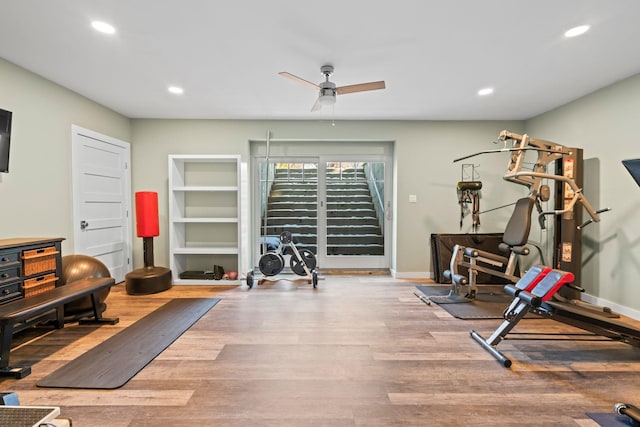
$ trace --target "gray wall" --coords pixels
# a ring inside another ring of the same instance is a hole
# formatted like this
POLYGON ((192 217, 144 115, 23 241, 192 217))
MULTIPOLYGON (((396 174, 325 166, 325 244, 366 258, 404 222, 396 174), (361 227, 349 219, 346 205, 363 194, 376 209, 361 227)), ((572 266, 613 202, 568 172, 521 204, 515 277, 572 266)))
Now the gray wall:
MULTIPOLYGON (((249 141, 265 139, 267 130, 271 130, 273 139, 380 140, 395 141, 395 156, 397 164, 395 175, 397 252, 392 268, 401 276, 424 276, 431 270, 429 240, 431 233, 459 233, 459 209, 455 187, 461 176, 461 165, 452 163, 455 158, 483 150, 498 148, 492 143, 503 128, 522 133, 524 122, 431 122, 409 121, 354 121, 336 122, 334 127, 329 121, 277 121, 183 120, 132 120, 132 169, 133 191, 157 191, 159 195, 160 235, 154 242, 157 265, 168 265, 167 155, 172 154, 241 154, 244 161, 249 162, 249 141), (408 203, 410 193, 417 196, 417 203, 408 203)), ((466 162, 475 163, 485 185, 482 194, 481 208, 485 209, 513 202, 524 190, 501 180, 507 164, 506 153, 476 157, 466 162)), ((511 210, 500 210, 482 217, 481 232, 502 231, 511 210)), ((141 266, 141 242, 134 242, 134 265, 141 266)), ((470 231, 470 219, 466 218, 462 232, 470 231)))
POLYGON ((10 174, 0 174, 0 238, 23 237, 64 237, 63 254, 73 254, 73 243, 71 159, 71 125, 74 124, 130 142, 130 123, 129 119, 79 95, 10 63, 0 58, 0 108, 13 112, 12 134, 10 154, 10 174))
POLYGON ((640 120, 640 75, 636 75, 526 122, 526 132, 533 137, 550 140, 568 146, 583 147, 585 163, 585 194, 596 208, 611 207, 612 211, 602 215, 599 225, 586 227, 583 242, 583 256, 584 262, 583 285, 588 293, 614 303, 640 310, 640 294, 638 286, 640 271, 640 190, 622 165, 620 160, 640 157, 640 138, 637 133, 640 120))

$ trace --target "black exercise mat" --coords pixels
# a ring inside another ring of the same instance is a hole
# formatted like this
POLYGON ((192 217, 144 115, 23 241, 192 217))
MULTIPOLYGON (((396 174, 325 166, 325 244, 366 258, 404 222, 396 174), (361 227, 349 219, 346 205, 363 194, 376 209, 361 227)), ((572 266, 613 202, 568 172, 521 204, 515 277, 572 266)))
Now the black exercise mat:
MULTIPOLYGON (((439 302, 435 299, 431 302, 436 303, 454 317, 462 319, 503 319, 503 312, 511 303, 514 298, 502 292, 503 286, 479 286, 476 298, 470 302, 445 303, 439 302)), ((428 297, 446 296, 449 292, 452 286, 416 286, 420 291, 428 297)))
POLYGON ((187 330, 218 302, 219 298, 180 298, 174 299, 97 346, 42 379, 36 385, 40 387, 96 389, 114 389, 122 386, 141 370, 187 330))
POLYGON ((633 422, 630 417, 625 416, 617 415, 613 413, 587 413, 587 415, 595 421, 599 426, 606 427, 625 427, 634 426, 633 422))

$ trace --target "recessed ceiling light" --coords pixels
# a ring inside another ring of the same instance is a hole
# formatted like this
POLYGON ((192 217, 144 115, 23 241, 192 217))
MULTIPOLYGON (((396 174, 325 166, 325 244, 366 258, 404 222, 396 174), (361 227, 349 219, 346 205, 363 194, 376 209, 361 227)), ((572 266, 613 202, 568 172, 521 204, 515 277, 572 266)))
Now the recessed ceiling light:
POLYGON ((581 35, 588 31, 590 27, 589 25, 581 25, 570 29, 564 33, 565 37, 573 37, 581 35))
POLYGON ((477 91, 478 95, 483 96, 489 95, 493 93, 494 91, 494 89, 490 87, 486 87, 488 88, 484 88, 477 91))
POLYGON ((114 34, 115 32, 115 28, 111 25, 107 23, 99 21, 93 21, 91 24, 94 29, 100 32, 107 34, 114 34))
POLYGON ((175 86, 169 86, 168 89, 169 92, 175 94, 183 94, 184 92, 183 88, 175 86))

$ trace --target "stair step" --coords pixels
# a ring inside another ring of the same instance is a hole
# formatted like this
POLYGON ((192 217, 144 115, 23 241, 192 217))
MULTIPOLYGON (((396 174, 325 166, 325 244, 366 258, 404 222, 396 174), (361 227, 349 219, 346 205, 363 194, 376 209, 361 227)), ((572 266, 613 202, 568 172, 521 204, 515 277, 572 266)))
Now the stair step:
MULTIPOLYGON (((367 244, 383 244, 385 238, 380 234, 371 233, 373 234, 343 235, 345 234, 331 234, 327 235, 327 243, 331 245, 347 245, 352 243, 367 244)), ((302 233, 292 232, 293 243, 316 244, 317 240, 317 235, 314 233, 306 234, 302 233)), ((279 235, 274 234, 267 236, 275 239, 279 239, 279 235)))
POLYGON ((327 225, 330 226, 357 226, 361 225, 374 226, 378 227, 379 225, 378 219, 375 217, 328 217, 327 220, 327 225))
POLYGON ((352 187, 346 188, 342 185, 339 187, 331 187, 327 186, 327 194, 369 194, 369 187, 352 187))
MULTIPOLYGON (((327 219, 327 225, 329 226, 379 226, 378 219, 375 217, 332 217, 327 219)), ((312 226, 317 227, 317 218, 313 217, 274 217, 276 216, 267 218, 267 226, 285 226, 289 225, 294 226, 312 226)))
MULTIPOLYGON (((277 179, 271 182, 271 188, 317 188, 318 182, 314 180, 279 180, 277 179)), ((327 187, 334 188, 359 188, 364 187, 368 188, 368 180, 334 180, 336 179, 326 181, 327 187)))
MULTIPOLYGON (((277 196, 294 195, 294 196, 301 195, 315 195, 317 192, 317 187, 312 187, 298 186, 294 187, 284 186, 279 186, 273 185, 270 196, 279 195, 277 196)), ((327 187, 327 195, 354 194, 362 194, 371 195, 367 186, 352 186, 347 188, 343 186, 337 188, 327 187)))
POLYGON ((382 245, 384 242, 384 237, 379 234, 361 234, 357 235, 352 235, 348 236, 342 235, 327 235, 327 245, 345 245, 354 243, 367 244, 375 244, 382 245))
POLYGON ((327 209, 326 213, 328 218, 339 217, 344 217, 361 218, 372 217, 376 218, 376 213, 375 209, 357 208, 359 209, 327 209))
POLYGON ((267 206, 267 210, 268 212, 273 210, 277 211, 286 209, 299 210, 313 210, 317 211, 317 202, 315 201, 311 202, 299 201, 294 203, 284 202, 269 202, 267 206))
POLYGON ((317 217, 317 209, 268 209, 268 218, 275 217, 302 217, 313 218, 317 217))
POLYGON ((274 204, 278 204, 286 208, 286 204, 287 205, 297 206, 299 204, 317 204, 317 198, 313 197, 313 198, 305 196, 288 197, 284 196, 279 196, 277 197, 270 197, 268 201, 268 205, 274 204))
POLYGON ((357 202, 361 203, 364 202, 372 204, 372 200, 371 195, 368 194, 364 195, 332 195, 327 198, 327 201, 335 203, 346 203, 357 202))
MULTIPOLYGON (((308 195, 296 195, 282 196, 278 195, 269 197, 269 203, 275 203, 292 204, 304 202, 305 203, 317 203, 317 197, 308 195)), ((331 195, 327 197, 327 202, 338 203, 336 202, 346 203, 355 202, 364 203, 362 202, 372 203, 372 199, 370 195, 355 195, 352 194, 348 195, 331 195)))
MULTIPOLYGON (((378 234, 380 231, 380 227, 376 225, 357 225, 327 225, 327 234, 337 234, 353 236, 353 235, 366 234, 378 234)), ((276 225, 267 223, 267 235, 279 235, 284 231, 289 231, 293 234, 313 234, 317 232, 317 227, 314 225, 296 224, 276 225)))
MULTIPOLYGON (((298 217, 311 218, 317 218, 317 209, 305 209, 301 208, 291 209, 283 209, 268 209, 268 218, 275 217, 281 218, 282 217, 294 218, 298 217)), ((369 218, 371 217, 376 218, 376 213, 374 209, 346 209, 340 210, 328 209, 326 212, 328 218, 369 218)))
POLYGON ((384 247, 381 245, 339 245, 335 246, 327 246, 327 255, 384 255, 384 247))
POLYGON ((267 226, 278 226, 282 227, 291 226, 291 227, 298 226, 302 226, 317 227, 317 218, 309 217, 269 217, 267 220, 267 226))
MULTIPOLYGON (((339 210, 362 209, 372 209, 372 203, 364 201, 327 201, 326 206, 328 210, 339 210)), ((276 210, 289 208, 292 209, 303 209, 308 210, 317 209, 317 202, 297 202, 293 203, 285 202, 270 202, 267 207, 267 211, 276 209, 276 210)))
POLYGON ((315 191, 318 187, 318 182, 274 182, 271 186, 271 191, 277 190, 280 191, 300 191, 298 190, 315 191))

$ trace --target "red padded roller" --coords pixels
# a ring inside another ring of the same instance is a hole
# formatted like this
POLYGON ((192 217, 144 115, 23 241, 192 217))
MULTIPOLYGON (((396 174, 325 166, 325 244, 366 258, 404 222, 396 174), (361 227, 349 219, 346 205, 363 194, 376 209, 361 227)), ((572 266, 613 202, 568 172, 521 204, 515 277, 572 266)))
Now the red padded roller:
POLYGON ((152 237, 159 236, 158 198, 158 194, 155 192, 136 192, 135 196, 136 206, 137 237, 152 237))

